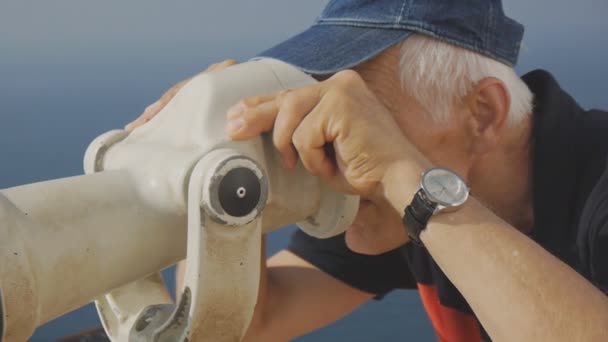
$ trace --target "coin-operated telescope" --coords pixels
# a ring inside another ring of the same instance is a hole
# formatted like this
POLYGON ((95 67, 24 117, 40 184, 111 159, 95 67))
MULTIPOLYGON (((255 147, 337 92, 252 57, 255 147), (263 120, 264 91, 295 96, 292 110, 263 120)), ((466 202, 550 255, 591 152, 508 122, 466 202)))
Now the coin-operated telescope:
POLYGON ((85 175, 19 186, 0 191, 0 341, 5 342, 25 342, 36 327, 94 300, 105 331, 113 341, 239 341, 250 324, 258 294, 262 234, 293 223, 311 235, 322 238, 342 233, 354 218, 358 207, 358 198, 336 193, 300 167, 290 171, 284 170, 270 138, 263 136, 241 142, 229 141, 224 132, 226 110, 243 97, 266 94, 313 83, 314 79, 291 66, 276 60, 262 59, 194 77, 153 120, 132 132, 117 130, 102 134, 90 144, 84 158, 85 175), (163 283, 159 271, 186 258, 185 289, 174 305, 163 283))

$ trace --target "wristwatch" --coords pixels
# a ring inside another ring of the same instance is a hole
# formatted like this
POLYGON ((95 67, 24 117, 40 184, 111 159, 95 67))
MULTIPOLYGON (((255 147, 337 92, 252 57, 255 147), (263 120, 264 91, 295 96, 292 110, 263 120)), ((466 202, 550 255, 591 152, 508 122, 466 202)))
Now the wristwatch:
POLYGON ((411 203, 406 207, 403 218, 403 223, 411 240, 421 246, 420 233, 425 229, 430 218, 439 212, 454 211, 463 205, 469 197, 469 189, 463 179, 454 172, 446 168, 437 167, 429 169, 423 173, 419 190, 416 193, 411 203))

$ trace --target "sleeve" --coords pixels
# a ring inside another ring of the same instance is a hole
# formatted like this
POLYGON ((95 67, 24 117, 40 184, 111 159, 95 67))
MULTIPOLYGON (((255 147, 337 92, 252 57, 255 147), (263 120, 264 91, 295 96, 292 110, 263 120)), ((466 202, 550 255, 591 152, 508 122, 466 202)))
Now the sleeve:
POLYGON ((588 214, 584 219, 585 224, 577 240, 578 248, 584 273, 594 285, 608 295, 608 166, 588 198, 584 213, 588 214))
MULTIPOLYGON (((608 295, 608 134, 608 112, 593 110, 587 113, 581 131, 586 133, 580 137, 585 143, 583 151, 590 155, 588 168, 594 170, 595 176, 589 178, 596 180, 590 192, 581 216, 583 224, 580 229, 577 241, 580 259, 583 272, 595 286, 608 295)), ((580 186, 586 186, 582 182, 580 186)))
POLYGON ((597 235, 596 242, 592 248, 592 256, 590 268, 592 279, 598 288, 608 295, 608 218, 606 218, 603 225, 599 230, 597 235))
POLYGON ((346 246, 344 234, 326 239, 317 239, 306 234, 300 230, 296 230, 287 249, 326 273, 343 282, 357 289, 376 295, 376 299, 380 299, 390 291, 400 288, 415 288, 416 284, 400 248, 378 255, 366 255, 353 252, 346 246))

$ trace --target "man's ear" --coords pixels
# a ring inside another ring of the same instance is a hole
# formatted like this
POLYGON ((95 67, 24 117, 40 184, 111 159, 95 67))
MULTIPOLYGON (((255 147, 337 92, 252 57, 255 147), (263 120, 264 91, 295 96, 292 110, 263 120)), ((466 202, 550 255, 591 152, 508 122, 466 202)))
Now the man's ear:
POLYGON ((488 77, 480 80, 474 87, 467 97, 467 103, 470 115, 467 120, 467 124, 472 141, 471 142, 471 152, 477 154, 482 154, 495 148, 504 132, 506 127, 507 119, 510 108, 510 95, 505 84, 500 80, 492 77, 488 77))

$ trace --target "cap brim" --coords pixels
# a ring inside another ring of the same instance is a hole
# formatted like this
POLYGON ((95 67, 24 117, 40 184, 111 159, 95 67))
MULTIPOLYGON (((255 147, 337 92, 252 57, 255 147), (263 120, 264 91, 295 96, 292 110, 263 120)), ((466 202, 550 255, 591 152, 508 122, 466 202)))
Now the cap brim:
POLYGON ((385 29, 351 26, 323 25, 316 25, 303 32, 259 54, 257 58, 263 57, 277 59, 293 65, 310 74, 317 75, 323 75, 332 74, 342 70, 354 67, 370 59, 383 51, 407 38, 413 32, 401 29, 385 29))

